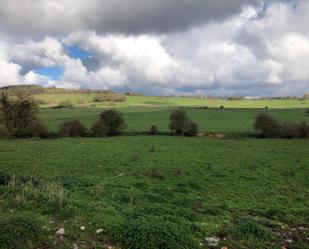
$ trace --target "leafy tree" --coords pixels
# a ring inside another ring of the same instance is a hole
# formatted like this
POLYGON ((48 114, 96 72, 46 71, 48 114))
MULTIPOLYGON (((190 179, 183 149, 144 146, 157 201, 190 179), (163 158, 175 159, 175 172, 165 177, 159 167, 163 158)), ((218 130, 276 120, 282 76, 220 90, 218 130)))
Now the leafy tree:
POLYGON ((120 134, 126 127, 125 121, 122 114, 119 111, 111 109, 112 110, 107 110, 102 112, 100 115, 99 120, 93 125, 92 130, 95 134, 97 131, 97 134, 101 135, 106 133, 106 135, 111 136, 120 134))
POLYGON ((186 112, 184 109, 175 109, 170 115, 170 123, 169 127, 171 130, 172 131, 176 132, 176 134, 181 135, 184 133, 186 125, 187 125, 188 121, 189 121, 187 117, 186 112))
POLYGON ((194 136, 197 134, 198 130, 198 125, 195 123, 189 120, 184 109, 175 109, 170 115, 170 124, 169 126, 172 132, 173 131, 177 133, 175 134, 182 135, 190 136, 194 136))
POLYGON ((0 119, 1 123, 5 126, 10 134, 14 136, 39 136, 44 133, 45 135, 48 131, 39 118, 39 111, 38 107, 36 103, 29 95, 22 92, 17 92, 10 96, 6 93, 2 93, 0 101, 0 119))

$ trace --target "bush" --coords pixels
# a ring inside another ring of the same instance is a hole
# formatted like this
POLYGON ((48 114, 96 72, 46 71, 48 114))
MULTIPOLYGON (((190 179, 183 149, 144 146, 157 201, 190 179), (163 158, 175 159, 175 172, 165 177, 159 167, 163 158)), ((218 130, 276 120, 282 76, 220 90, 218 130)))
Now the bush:
POLYGON ((126 100, 126 96, 122 94, 118 94, 111 92, 105 92, 103 93, 99 93, 95 96, 93 98, 93 102, 125 102, 126 100))
POLYGON ((170 124, 169 126, 171 130, 176 132, 176 134, 181 135, 183 134, 186 126, 188 122, 188 117, 187 119, 186 111, 183 109, 175 109, 170 115, 170 124))
POLYGON ((279 137, 282 138, 290 139, 293 138, 299 138, 300 136, 299 132, 298 125, 289 124, 286 124, 282 125, 280 130, 279 137))
POLYGON ((42 241, 46 241, 45 234, 42 229, 42 225, 40 220, 36 216, 31 213, 27 212, 23 212, 17 214, 15 213, 3 215, 0 218, 0 248, 4 249, 19 248, 37 248, 37 246, 42 245, 42 241))
POLYGON ((135 220, 130 220, 122 225, 112 229, 112 236, 114 240, 119 242, 123 248, 132 249, 190 249, 194 249, 198 248, 198 242, 194 238, 190 236, 190 231, 187 230, 186 226, 183 226, 158 219, 153 218, 141 219, 135 220))
POLYGON ((307 109, 306 111, 306 115, 307 113, 309 116, 309 109, 307 109))
POLYGON ((112 110, 107 110, 102 112, 100 115, 99 121, 96 122, 92 128, 92 132, 96 132, 99 134, 105 134, 105 133, 110 136, 117 135, 121 133, 124 128, 125 130, 126 125, 122 114, 119 112, 115 110, 111 109, 112 110))
POLYGON ((170 126, 171 131, 173 131, 178 135, 194 136, 197 134, 198 130, 198 125, 195 123, 189 120, 184 109, 175 109, 170 115, 170 126))
POLYGON ((6 130, 10 135, 19 137, 38 136, 44 135, 48 133, 47 129, 38 117, 39 112, 38 107, 35 101, 27 95, 20 93, 16 93, 16 95, 10 96, 6 94, 2 94, 0 101, 0 119, 4 127, 6 128, 1 130, 6 130))
POLYGON ((59 126, 58 131, 58 135, 61 137, 80 137, 85 136, 86 132, 87 129, 77 120, 73 120, 75 121, 69 121, 65 122, 59 126))
POLYGON ((280 137, 280 133, 281 127, 280 123, 275 119, 272 117, 266 114, 260 114, 255 117, 254 128, 258 133, 259 131, 259 136, 267 138, 271 138, 280 137))
POLYGON ((305 122, 301 122, 301 123, 297 125, 298 135, 301 138, 309 138, 309 125, 305 122))
POLYGON ((153 125, 150 127, 149 134, 152 135, 156 135, 158 131, 157 126, 153 125))
POLYGON ((40 120, 37 120, 27 127, 23 128, 25 129, 20 129, 14 133, 14 136, 19 137, 39 137, 44 138, 49 137, 49 133, 46 127, 40 120))
POLYGON ((108 135, 106 134, 108 134, 110 130, 108 126, 105 123, 105 122, 100 119, 99 120, 95 122, 95 124, 91 127, 91 131, 93 135, 93 136, 98 137, 103 137, 108 135))
POLYGON ((189 121, 186 125, 184 135, 187 136, 191 137, 192 136, 196 136, 196 135, 198 132, 198 126, 195 122, 189 121))
POLYGON ((62 109, 66 108, 71 109, 73 108, 73 103, 72 105, 71 101, 67 100, 67 101, 60 102, 57 106, 51 108, 56 109, 62 109))

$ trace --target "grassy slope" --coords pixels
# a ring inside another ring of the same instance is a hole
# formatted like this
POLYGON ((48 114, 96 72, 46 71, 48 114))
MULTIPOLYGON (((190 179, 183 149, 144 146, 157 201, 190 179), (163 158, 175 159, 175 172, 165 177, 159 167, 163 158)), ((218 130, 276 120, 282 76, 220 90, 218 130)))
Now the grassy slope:
MULTIPOLYGON (((57 228, 64 226, 68 234, 63 243, 69 246, 60 248, 70 248, 72 241, 84 240, 87 246, 101 244, 95 236, 95 230, 102 227, 108 232, 111 226, 136 217, 142 218, 159 216, 176 224, 190 228, 193 235, 200 241, 206 236, 212 236, 235 223, 240 216, 255 220, 264 227, 268 226, 274 232, 280 230, 283 225, 293 233, 293 225, 308 224, 308 167, 309 163, 308 140, 216 140, 200 138, 166 137, 145 137, 141 136, 98 139, 18 140, 0 140, 0 167, 2 171, 17 175, 30 175, 45 184, 59 180, 60 175, 64 179, 60 184, 65 184, 65 200, 63 206, 58 207, 52 204, 58 199, 49 194, 43 199, 44 193, 37 191, 24 191, 17 187, 11 186, 0 187, 1 199, 0 212, 6 213, 27 210, 55 222, 46 226, 50 226, 52 239, 57 228), (78 229, 83 224, 88 228, 86 234, 78 229), (123 172, 129 174, 113 178, 123 172), (154 152, 149 151, 153 145, 154 152)), ((279 248, 284 238, 277 238, 273 233, 275 246, 259 237, 259 233, 251 230, 252 237, 239 240, 233 237, 222 244, 231 248, 279 248)))
MULTIPOLYGON (((115 104, 114 106, 118 107, 137 106, 141 105, 144 106, 200 106, 217 107, 224 106, 227 108, 263 108, 266 106, 273 108, 309 108, 309 100, 252 100, 232 101, 216 99, 199 99, 191 98, 169 97, 162 97, 140 96, 127 96, 127 100, 125 103, 115 104)), ((69 100, 75 105, 80 106, 89 106, 93 104, 91 99, 96 95, 93 93, 69 93, 67 94, 41 94, 35 95, 36 100, 37 99, 43 100, 47 103, 46 106, 52 106, 64 101, 69 100)), ((100 106, 110 106, 103 103, 104 104, 97 104, 100 106)))

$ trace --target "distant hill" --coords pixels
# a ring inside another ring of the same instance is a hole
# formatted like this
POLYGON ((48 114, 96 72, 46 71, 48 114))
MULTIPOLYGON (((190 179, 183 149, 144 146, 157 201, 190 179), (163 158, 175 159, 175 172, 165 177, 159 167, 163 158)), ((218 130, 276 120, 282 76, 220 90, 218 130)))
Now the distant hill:
POLYGON ((11 85, 13 86, 8 86, 0 87, 0 93, 3 92, 12 93, 16 92, 21 91, 25 92, 29 94, 56 94, 75 93, 92 93, 109 92, 113 92, 109 90, 98 90, 78 89, 70 89, 51 87, 44 87, 37 85, 11 85))

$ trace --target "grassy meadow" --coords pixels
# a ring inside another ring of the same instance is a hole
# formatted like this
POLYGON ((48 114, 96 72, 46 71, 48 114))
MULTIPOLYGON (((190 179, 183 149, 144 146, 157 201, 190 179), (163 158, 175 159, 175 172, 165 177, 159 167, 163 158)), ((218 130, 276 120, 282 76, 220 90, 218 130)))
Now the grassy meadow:
POLYGON ((87 248, 156 249, 158 244, 163 249, 183 249, 208 248, 205 237, 220 237, 217 248, 239 249, 244 248, 308 248, 309 226, 309 142, 304 139, 274 139, 234 138, 218 139, 202 137, 181 137, 165 135, 152 136, 131 134, 147 132, 151 125, 157 125, 160 132, 168 132, 169 113, 174 107, 183 106, 192 120, 198 123, 200 130, 215 133, 244 133, 253 131, 252 124, 255 116, 260 113, 268 113, 283 122, 294 123, 305 121, 309 122, 309 116, 304 110, 309 107, 309 100, 248 100, 236 101, 205 99, 128 96, 126 102, 118 104, 91 104, 93 93, 85 94, 70 93, 66 94, 38 94, 34 98, 44 100, 40 115, 50 129, 55 131, 60 123, 69 120, 78 119, 89 128, 97 118, 100 112, 107 108, 118 108, 124 115, 128 127, 124 136, 101 138, 24 139, 0 139, 0 249, 19 248, 25 249, 36 248, 52 249, 87 248), (53 109, 47 108, 69 99, 75 106, 71 109, 53 109), (65 234, 55 233, 63 227, 65 234))

